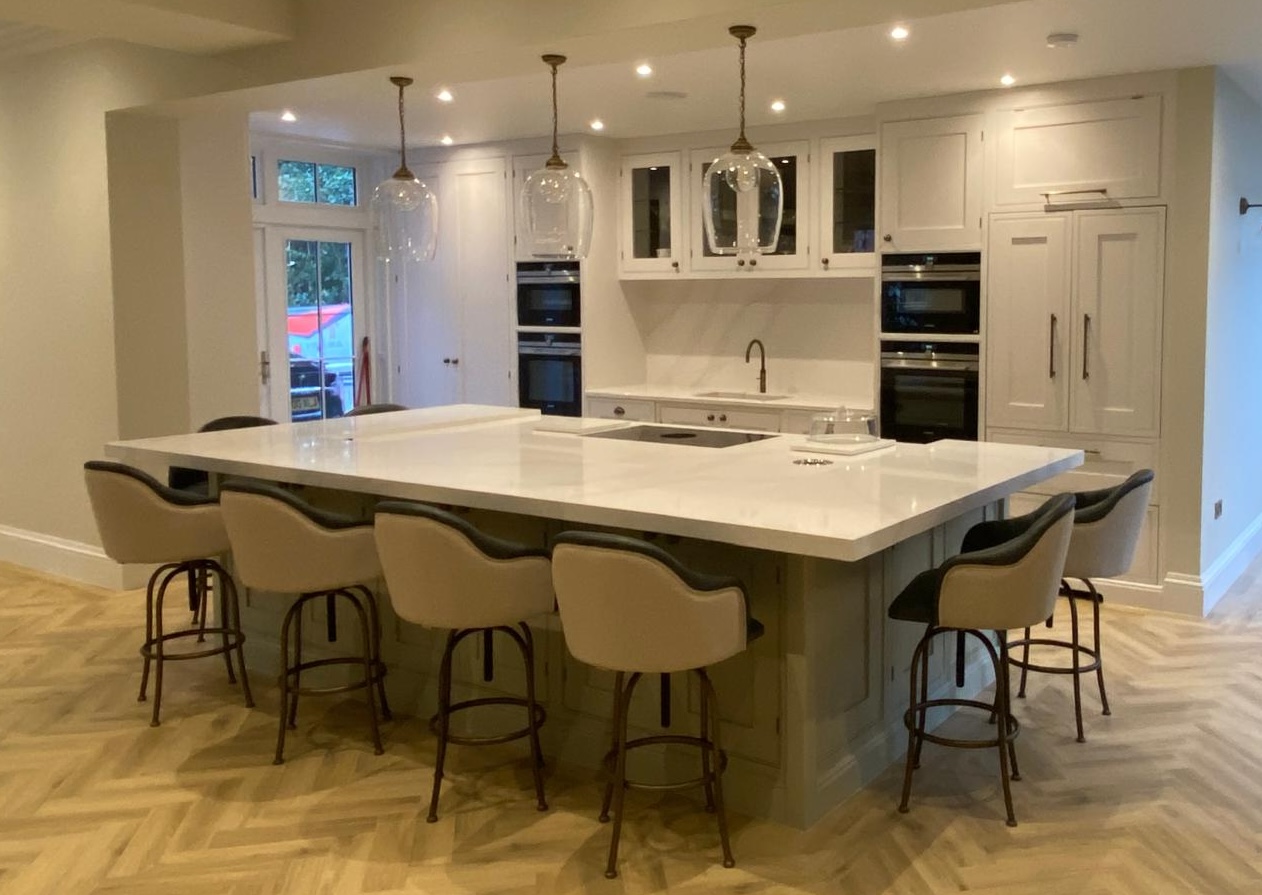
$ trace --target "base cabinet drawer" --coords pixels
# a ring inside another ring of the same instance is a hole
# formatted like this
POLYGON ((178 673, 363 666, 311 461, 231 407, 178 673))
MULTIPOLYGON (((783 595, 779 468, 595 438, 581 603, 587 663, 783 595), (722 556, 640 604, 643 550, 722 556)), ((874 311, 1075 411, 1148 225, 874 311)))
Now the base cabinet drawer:
POLYGON ((697 405, 681 405, 661 404, 658 409, 658 422, 669 424, 695 426, 705 426, 775 432, 779 431, 781 416, 779 412, 740 408, 697 405))
MULTIPOLYGON (((1157 471, 1159 448, 1156 442, 1122 441, 1099 437, 1083 436, 1060 433, 1034 433, 1003 430, 987 430, 987 441, 1003 443, 1079 449, 1085 453, 1083 465, 1046 481, 1030 486, 1028 490, 1044 495, 1109 488, 1120 484, 1133 473, 1145 468, 1157 471)), ((1154 480, 1150 503, 1160 504, 1161 477, 1159 471, 1154 480)))
MULTIPOLYGON (((1131 567, 1125 575, 1118 576, 1118 580, 1131 581, 1148 584, 1158 583, 1159 507, 1149 506, 1146 511, 1144 523, 1131 567)), ((1048 499, 1047 495, 1023 492, 1011 496, 1008 500, 1008 513, 1010 517, 1023 515, 1036 509, 1048 499)))
POLYGON ((656 407, 654 402, 641 400, 631 400, 608 398, 594 398, 588 398, 588 416, 602 418, 646 422, 656 422, 656 407))

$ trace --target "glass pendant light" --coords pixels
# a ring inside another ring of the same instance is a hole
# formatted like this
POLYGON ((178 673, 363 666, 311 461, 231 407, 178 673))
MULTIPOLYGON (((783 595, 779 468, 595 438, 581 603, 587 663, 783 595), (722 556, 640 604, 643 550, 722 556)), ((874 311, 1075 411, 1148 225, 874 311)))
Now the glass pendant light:
POLYGON ((528 177, 520 194, 519 220, 523 226, 526 253, 533 257, 555 259, 583 259, 589 251, 593 224, 593 202, 590 188, 579 172, 570 168, 558 152, 557 68, 566 61, 566 56, 547 54, 541 58, 551 68, 553 125, 552 153, 545 166, 528 177))
POLYGON ((407 260, 432 260, 435 254, 437 239, 437 200, 434 192, 408 169, 406 159, 406 141, 404 117, 404 89, 413 82, 411 78, 396 76, 389 79, 397 87, 400 140, 400 167, 390 178, 376 187, 371 199, 370 208, 376 232, 377 257, 384 262, 407 260))
POLYGON ((708 246, 714 254, 744 256, 774 253, 778 242, 783 212, 783 186, 780 174, 773 162, 752 146, 745 135, 745 42, 757 32, 753 26, 735 25, 728 32, 740 42, 740 133, 729 151, 709 165, 703 179, 703 222, 708 246))

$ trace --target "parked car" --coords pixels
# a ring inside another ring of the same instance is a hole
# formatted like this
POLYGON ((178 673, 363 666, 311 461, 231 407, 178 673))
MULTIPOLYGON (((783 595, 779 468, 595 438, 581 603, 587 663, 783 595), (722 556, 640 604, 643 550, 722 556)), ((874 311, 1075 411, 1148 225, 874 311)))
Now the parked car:
POLYGON ((321 384, 321 368, 319 362, 290 359, 291 420, 295 422, 323 418, 335 418, 343 416, 344 409, 341 397, 337 389, 337 373, 326 370, 323 374, 323 384, 321 384))

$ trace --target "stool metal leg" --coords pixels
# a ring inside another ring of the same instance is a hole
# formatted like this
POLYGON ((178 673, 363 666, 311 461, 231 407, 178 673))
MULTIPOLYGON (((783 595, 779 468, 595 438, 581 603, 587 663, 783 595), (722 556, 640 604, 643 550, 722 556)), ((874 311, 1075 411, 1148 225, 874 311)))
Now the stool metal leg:
MULTIPOLYGON (((613 710, 610 754, 617 754, 619 739, 619 732, 622 726, 621 708, 622 704, 621 696, 625 683, 625 673, 619 670, 615 676, 613 710)), ((614 790, 614 776, 610 775, 606 783, 599 819, 603 823, 610 821, 609 812, 614 790)))
MULTIPOLYGON (((924 741, 923 735, 927 721, 927 708, 919 712, 918 727, 919 734, 917 738, 915 747, 913 769, 919 769, 924 741)), ((928 699, 929 689, 929 669, 928 652, 922 658, 920 680, 921 701, 928 699)))
POLYGON ((384 683, 386 667, 381 658, 381 652, 382 632, 380 620, 380 615, 375 595, 371 589, 362 585, 354 588, 362 593, 371 619, 373 636, 372 645, 372 656, 376 669, 376 676, 377 692, 382 720, 389 721, 393 719, 392 711, 389 706, 384 683))
POLYGON ((533 637, 529 627, 524 621, 518 624, 522 631, 522 640, 518 643, 521 648, 525 665, 528 721, 533 775, 537 799, 537 807, 539 811, 546 811, 548 807, 545 797, 542 772, 544 764, 536 714, 536 703, 533 637))
POLYGON ((243 648, 245 637, 243 632, 238 591, 235 582, 226 570, 216 564, 218 568, 218 576, 223 595, 225 627, 231 628, 235 632, 236 640, 235 650, 240 671, 240 679, 246 707, 251 708, 255 706, 249 683, 243 648))
MULTIPOLYGON (((710 740, 709 725, 709 690, 702 681, 699 687, 700 699, 699 711, 700 719, 700 729, 699 734, 702 745, 700 750, 701 754, 703 788, 705 799, 705 810, 709 813, 716 811, 709 744, 710 740)), ((698 669, 697 674, 701 676, 702 672, 698 669)))
POLYGON ((142 676, 137 702, 143 702, 147 700, 146 694, 152 660, 150 654, 150 647, 154 639, 154 601, 157 581, 162 574, 169 569, 170 565, 164 565, 155 570, 150 576, 146 589, 146 628, 144 644, 141 651, 143 660, 142 676))
POLYGON ((713 730, 711 743, 702 745, 703 750, 712 749, 715 766, 713 781, 715 812, 719 829, 724 868, 732 868, 735 864, 731 848, 722 785, 723 760, 721 747, 720 728, 716 693, 705 669, 697 669, 703 689, 708 692, 707 705, 713 730))
MULTIPOLYGON (((221 630, 221 639, 229 683, 233 684, 237 683, 232 664, 229 629, 233 624, 232 618, 228 611, 228 603, 226 590, 222 577, 216 568, 215 574, 218 579, 214 589, 219 598, 219 626, 221 630)), ((202 569, 201 577, 204 587, 201 597, 205 600, 210 596, 209 583, 211 576, 211 571, 214 567, 209 566, 202 569)))
MULTIPOLYGON (((997 632, 999 641, 1000 653, 1000 669, 1003 679, 1002 691, 997 680, 996 687, 996 706, 1005 713, 1011 713, 1011 689, 1009 651, 1006 632, 997 632), (999 699, 1001 694, 1004 702, 1000 704, 999 699)), ((1017 782, 1021 779, 1014 741, 1010 736, 1007 740, 1007 747, 1011 769, 1011 779, 1017 782)))
MULTIPOLYGON (((1008 728, 1010 715, 1010 701, 1007 686, 1007 676, 1000 664, 1000 655, 988 639, 982 637, 995 671, 997 689, 1000 693, 999 701, 1001 708, 997 721, 997 744, 999 755, 1002 785, 1007 813, 1007 825, 1014 828, 1017 824, 1013 806, 1009 774, 1009 748, 1010 744, 1008 728)), ((1006 632, 998 631, 997 635, 1002 653, 1006 656, 1006 632)))
POLYGON ((437 809, 440 793, 450 722, 452 654, 458 638, 458 632, 453 630, 449 632, 440 665, 438 701, 438 742, 430 806, 426 821, 433 824, 438 820, 437 809))
POLYGON ((1075 716, 1077 732, 1077 742, 1081 743, 1085 742, 1085 737, 1083 724, 1081 698, 1081 688, 1079 623, 1077 601, 1071 593, 1068 599, 1071 621, 1071 633, 1072 675, 1075 716))
MULTIPOLYGON (((900 813, 908 813, 913 773, 918 762, 919 746, 923 732, 925 710, 916 711, 914 723, 908 723, 908 743, 901 800, 898 809, 900 813)), ((918 667, 921 662, 927 663, 927 647, 937 632, 933 626, 929 626, 914 650, 909 675, 909 708, 914 708, 923 700, 917 696, 918 685, 918 667)), ((927 700, 927 691, 923 698, 927 700)))
POLYGON ((362 665, 364 672, 364 685, 369 713, 370 728, 376 756, 385 753, 380 733, 376 700, 373 690, 374 675, 378 673, 377 664, 374 658, 374 640, 372 624, 369 613, 360 597, 352 590, 343 589, 335 593, 345 597, 351 602, 356 611, 360 624, 362 647, 362 665))
POLYGON ((303 648, 304 633, 303 628, 303 612, 299 611, 295 617, 293 650, 295 671, 293 676, 294 690, 287 707, 282 706, 287 715, 287 725, 289 729, 294 730, 298 728, 296 723, 302 678, 303 648))
POLYGON ((1018 698, 1026 698, 1026 683, 1027 683, 1030 648, 1030 640, 1032 636, 1032 632, 1030 627, 1026 627, 1024 631, 1022 649, 1022 663, 1019 683, 1018 698))
POLYGON ((153 602, 154 636, 152 648, 155 653, 154 700, 150 727, 157 727, 161 723, 159 718, 161 702, 164 660, 163 620, 162 615, 164 599, 169 584, 178 573, 178 569, 172 569, 163 578, 153 602))
POLYGON ((1102 705, 1102 714, 1107 716, 1111 714, 1106 692, 1103 671, 1102 648, 1100 626, 1100 607, 1103 599, 1090 580, 1084 579, 1092 598, 1093 623, 1097 681, 1102 705))
POLYGON ((301 614, 303 607, 309 599, 307 595, 296 600, 287 611, 282 624, 280 640, 280 674, 279 678, 280 696, 280 705, 277 744, 273 764, 280 765, 285 761, 283 757, 286 731, 290 710, 289 665, 289 643, 295 616, 301 614))
POLYGON ((627 723, 631 696, 641 676, 638 672, 631 675, 624 689, 619 691, 616 712, 618 718, 616 756, 613 784, 613 823, 611 840, 605 876, 610 879, 617 878, 617 856, 624 811, 626 787, 627 723))

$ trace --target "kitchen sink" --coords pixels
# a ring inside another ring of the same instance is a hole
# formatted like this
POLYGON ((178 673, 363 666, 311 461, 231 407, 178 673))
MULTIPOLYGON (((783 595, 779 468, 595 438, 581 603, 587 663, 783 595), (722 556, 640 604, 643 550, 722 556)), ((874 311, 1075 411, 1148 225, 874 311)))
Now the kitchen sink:
POLYGON ((787 399, 790 395, 780 394, 768 394, 752 392, 730 391, 709 391, 695 394, 695 397, 708 398, 765 401, 773 401, 787 399))

